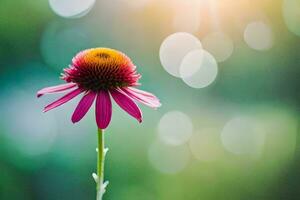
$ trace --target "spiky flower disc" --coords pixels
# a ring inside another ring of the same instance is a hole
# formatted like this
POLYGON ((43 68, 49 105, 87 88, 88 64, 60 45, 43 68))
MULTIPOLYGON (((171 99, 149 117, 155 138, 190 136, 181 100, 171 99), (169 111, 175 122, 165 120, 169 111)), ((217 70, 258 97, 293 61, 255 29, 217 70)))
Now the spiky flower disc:
POLYGON ((92 49, 85 50, 77 54, 72 60, 72 64, 69 68, 65 69, 62 78, 68 82, 73 82, 77 84, 81 88, 87 90, 91 90, 96 92, 100 90, 107 90, 122 87, 136 86, 139 78, 140 78, 140 75, 136 73, 136 68, 130 59, 124 54, 116 50, 105 48, 96 48, 92 49))
POLYGON ((56 86, 48 87, 38 91, 37 96, 39 97, 45 94, 62 92, 72 89, 74 89, 64 96, 45 107, 44 111, 46 112, 63 104, 69 101, 83 92, 84 95, 78 104, 72 116, 72 122, 78 122, 83 118, 96 99, 96 121, 99 128, 104 129, 109 125, 111 119, 112 111, 111 96, 119 106, 129 114, 135 118, 140 122, 142 121, 142 114, 139 108, 134 101, 137 101, 153 108, 157 108, 161 105, 157 97, 150 93, 134 88, 134 87, 139 85, 138 80, 140 79, 141 75, 136 72, 136 68, 128 56, 119 51, 107 48, 94 48, 81 51, 74 57, 70 66, 63 71, 62 78, 68 83, 56 86))

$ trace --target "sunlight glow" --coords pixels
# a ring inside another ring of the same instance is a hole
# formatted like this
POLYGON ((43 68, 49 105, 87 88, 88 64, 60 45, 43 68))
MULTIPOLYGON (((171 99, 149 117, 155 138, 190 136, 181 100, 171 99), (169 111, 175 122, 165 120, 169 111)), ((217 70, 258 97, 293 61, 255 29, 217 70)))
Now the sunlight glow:
POLYGON ((200 19, 200 8, 199 4, 196 4, 192 1, 181 1, 174 9, 173 23, 172 23, 174 31, 179 31, 193 33, 198 31, 200 27, 201 20, 200 19))
POLYGON ((149 5, 152 0, 118 0, 121 1, 127 5, 131 8, 136 9, 140 9, 148 5, 149 5))

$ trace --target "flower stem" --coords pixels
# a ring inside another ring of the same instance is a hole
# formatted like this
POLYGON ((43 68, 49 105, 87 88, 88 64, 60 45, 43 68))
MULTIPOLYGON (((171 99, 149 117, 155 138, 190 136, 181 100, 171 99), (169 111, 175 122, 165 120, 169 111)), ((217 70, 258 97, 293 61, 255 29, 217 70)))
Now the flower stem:
POLYGON ((96 200, 102 200, 103 195, 105 191, 105 186, 106 188, 107 183, 104 183, 104 168, 105 152, 106 154, 104 147, 104 130, 100 129, 98 129, 98 141, 97 160, 97 175, 95 179, 97 186, 96 185, 97 196, 96 200))

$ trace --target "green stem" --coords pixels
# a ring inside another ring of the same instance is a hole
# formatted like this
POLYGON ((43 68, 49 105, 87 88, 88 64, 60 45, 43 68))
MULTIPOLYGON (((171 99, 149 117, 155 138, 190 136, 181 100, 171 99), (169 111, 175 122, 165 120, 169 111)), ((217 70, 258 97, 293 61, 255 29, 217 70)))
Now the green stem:
POLYGON ((104 178, 104 161, 105 157, 104 140, 104 132, 102 129, 98 129, 98 143, 97 160, 97 178, 96 182, 97 186, 96 185, 97 196, 96 200, 102 200, 102 197, 105 191, 105 186, 103 182, 104 178))

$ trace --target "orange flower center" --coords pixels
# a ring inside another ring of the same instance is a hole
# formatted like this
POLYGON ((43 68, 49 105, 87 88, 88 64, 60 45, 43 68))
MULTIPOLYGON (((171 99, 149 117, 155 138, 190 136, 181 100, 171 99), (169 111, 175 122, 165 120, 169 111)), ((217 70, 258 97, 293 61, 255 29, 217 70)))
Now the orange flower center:
POLYGON ((97 91, 110 89, 120 87, 125 87, 132 86, 136 85, 140 75, 136 73, 135 66, 127 56, 123 53, 116 50, 105 48, 94 48, 85 50, 77 54, 73 59, 70 68, 66 69, 63 78, 68 82, 74 82, 84 89, 89 90, 97 91))

